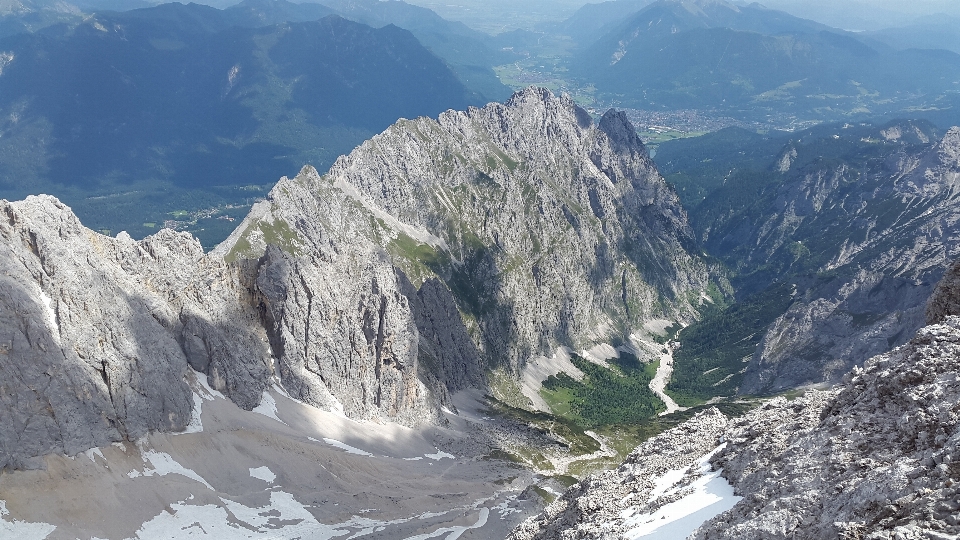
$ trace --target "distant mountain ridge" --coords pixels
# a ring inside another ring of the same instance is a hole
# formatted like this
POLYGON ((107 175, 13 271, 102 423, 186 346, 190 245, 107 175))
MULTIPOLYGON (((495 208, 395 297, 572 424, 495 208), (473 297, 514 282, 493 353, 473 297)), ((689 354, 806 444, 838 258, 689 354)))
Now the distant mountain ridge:
MULTIPOLYGON (((470 29, 461 23, 448 21, 429 10, 400 1, 382 2, 378 0, 330 0, 323 3, 295 3, 284 0, 244 0, 221 8, 211 7, 210 3, 199 4, 191 3, 185 8, 202 19, 210 31, 220 31, 232 26, 255 28, 288 22, 309 22, 333 14, 377 28, 392 24, 410 31, 434 54, 444 59, 470 89, 484 95, 487 101, 506 99, 510 94, 509 89, 500 83, 491 67, 509 59, 495 45, 492 37, 470 29)), ((77 25, 91 15, 120 11, 128 16, 146 18, 173 16, 182 23, 188 23, 185 19, 177 19, 168 4, 125 2, 94 2, 81 8, 65 2, 16 2, 12 1, 5 14, 0 7, 0 37, 25 32, 46 31, 61 32, 60 27, 77 25)))
MULTIPOLYGON (((720 0, 660 0, 644 7, 619 24, 606 23, 606 34, 591 42, 585 42, 571 60, 571 71, 580 81, 594 83, 601 96, 625 106, 643 109, 702 109, 724 111, 741 119, 764 120, 775 115, 784 123, 794 120, 833 120, 870 117, 904 111, 947 98, 939 108, 953 110, 960 73, 960 56, 946 51, 918 50, 896 51, 874 40, 754 4, 743 6, 720 0)), ((572 18, 566 26, 576 28, 577 20, 572 18)))
POLYGON ((153 233, 142 222, 162 223, 163 215, 187 205, 153 209, 145 220, 129 211, 118 219, 114 210, 94 207, 86 197, 136 191, 168 193, 225 186, 262 185, 298 171, 305 162, 324 167, 368 137, 402 118, 438 114, 446 109, 485 104, 488 100, 466 88, 447 63, 430 53, 411 33, 391 25, 376 29, 332 15, 313 21, 267 24, 293 16, 314 17, 330 12, 327 8, 277 2, 267 3, 281 11, 267 13, 252 7, 265 4, 251 2, 226 11, 199 5, 167 4, 148 9, 93 15, 80 24, 0 38, 0 77, 0 188, 4 197, 15 198, 40 191, 57 193, 73 203, 99 229, 124 229, 138 237, 153 233))

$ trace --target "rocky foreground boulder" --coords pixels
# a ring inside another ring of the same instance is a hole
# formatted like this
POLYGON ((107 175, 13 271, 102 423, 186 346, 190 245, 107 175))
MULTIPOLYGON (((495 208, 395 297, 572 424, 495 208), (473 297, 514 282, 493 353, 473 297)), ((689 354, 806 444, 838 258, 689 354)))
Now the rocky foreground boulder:
POLYGON ((839 388, 828 392, 810 391, 793 400, 777 398, 739 418, 728 419, 716 409, 706 410, 682 425, 648 441, 636 449, 618 469, 594 475, 567 491, 542 513, 519 526, 509 537, 513 540, 541 538, 634 538, 657 528, 658 519, 669 525, 671 503, 697 504, 697 498, 718 490, 703 489, 709 475, 721 474, 732 489, 703 525, 678 536, 698 539, 875 538, 945 539, 960 536, 960 321, 950 292, 951 272, 930 304, 934 323, 921 329, 910 342, 886 354, 878 355, 848 374, 839 388))

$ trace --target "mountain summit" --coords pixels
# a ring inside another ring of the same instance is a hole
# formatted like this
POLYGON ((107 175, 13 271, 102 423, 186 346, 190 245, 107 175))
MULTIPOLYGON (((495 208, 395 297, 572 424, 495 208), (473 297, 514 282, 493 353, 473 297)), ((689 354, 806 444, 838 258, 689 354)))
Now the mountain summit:
POLYGON ((208 255, 190 235, 166 230, 138 242, 123 233, 112 239, 84 228, 67 207, 47 196, 2 205, 4 334, 2 396, 4 466, 18 468, 50 452, 74 453, 120 440, 133 440, 149 432, 184 429, 191 417, 188 366, 205 375, 210 385, 247 410, 261 405, 263 391, 275 383, 298 400, 355 418, 393 420, 410 426, 438 420, 439 409, 457 389, 484 386, 485 370, 496 366, 516 375, 528 358, 564 346, 580 349, 611 341, 627 344, 652 319, 691 320, 708 279, 704 263, 686 250, 691 234, 676 194, 664 183, 624 115, 610 111, 597 123, 568 99, 531 87, 505 103, 400 122, 341 159, 324 176, 308 166, 294 179, 282 179, 227 241, 208 255), (27 354, 29 370, 17 367, 27 354))

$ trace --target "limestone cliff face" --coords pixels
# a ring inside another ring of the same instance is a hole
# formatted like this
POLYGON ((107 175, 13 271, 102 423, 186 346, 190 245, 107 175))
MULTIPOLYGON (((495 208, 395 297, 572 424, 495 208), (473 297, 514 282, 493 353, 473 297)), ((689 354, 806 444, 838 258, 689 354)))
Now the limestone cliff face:
POLYGON ((257 282, 282 384, 292 396, 318 406, 343 410, 350 417, 394 419, 410 425, 421 422, 436 414, 437 406, 418 376, 419 336, 410 307, 387 252, 381 246, 366 209, 347 194, 328 185, 313 169, 306 169, 296 181, 281 181, 264 204, 265 213, 254 212, 241 226, 243 242, 258 240, 255 234, 265 233, 273 241, 260 259, 257 282))
POLYGON ((792 307, 768 327, 739 390, 748 394, 774 392, 806 384, 836 381, 856 364, 906 342, 925 322, 924 311, 927 299, 951 262, 960 254, 957 204, 960 197, 960 168, 956 157, 960 151, 960 129, 954 127, 940 142, 919 153, 904 152, 887 156, 882 173, 864 176, 845 167, 808 174, 783 186, 774 207, 741 242, 756 247, 752 256, 762 261, 789 243, 799 252, 834 253, 816 278, 799 282, 792 307), (812 238, 810 242, 795 242, 795 238, 812 238))
POLYGON ((453 391, 484 385, 486 368, 501 365, 517 371, 526 359, 561 345, 584 347, 610 340, 625 340, 650 319, 690 320, 708 279, 704 264, 686 251, 691 234, 677 196, 660 177, 625 116, 610 112, 597 123, 568 99, 530 88, 502 104, 399 123, 339 160, 325 176, 307 166, 295 179, 282 179, 225 243, 208 255, 191 236, 166 230, 138 242, 123 233, 111 239, 84 228, 70 210, 49 196, 2 204, 0 368, 0 466, 27 467, 31 458, 52 452, 74 453, 117 440, 133 440, 152 430, 176 431, 188 424, 193 396, 185 381, 189 367, 205 375, 211 385, 248 410, 260 404, 264 388, 277 383, 294 398, 356 418, 415 425, 438 420, 453 391))
POLYGON ((367 264, 379 264, 384 252, 416 285, 436 279, 451 292, 478 352, 491 362, 517 369, 526 359, 561 345, 581 347, 605 340, 628 340, 630 332, 652 318, 690 320, 708 279, 704 264, 684 249, 692 243, 686 216, 673 190, 662 180, 625 116, 611 111, 597 123, 567 98, 553 96, 547 90, 527 89, 505 103, 462 112, 448 111, 436 119, 403 120, 338 160, 325 176, 306 169, 295 179, 280 181, 258 216, 252 215, 216 253, 229 257, 258 257, 277 229, 289 230, 289 251, 317 266, 356 249, 357 242, 369 245, 360 255, 367 264))
POLYGON ((955 538, 960 532, 960 488, 960 456, 956 455, 960 438, 960 318, 951 315, 938 324, 923 327, 906 345, 871 359, 848 374, 838 393, 819 407, 809 407, 810 402, 779 402, 731 423, 726 436, 731 444, 713 460, 744 498, 734 509, 703 526, 696 539, 745 538, 955 538))
POLYGON ((250 301, 251 291, 243 286, 243 268, 205 257, 200 244, 189 235, 166 230, 137 243, 124 234, 111 239, 84 228, 69 209, 51 197, 31 197, 18 203, 0 202, 0 307, 0 468, 30 466, 29 458, 52 452, 74 453, 119 440, 133 440, 152 430, 181 430, 190 419, 193 398, 184 378, 189 364, 209 375, 210 383, 248 409, 257 405, 268 378, 266 334, 256 331, 258 316, 250 301))

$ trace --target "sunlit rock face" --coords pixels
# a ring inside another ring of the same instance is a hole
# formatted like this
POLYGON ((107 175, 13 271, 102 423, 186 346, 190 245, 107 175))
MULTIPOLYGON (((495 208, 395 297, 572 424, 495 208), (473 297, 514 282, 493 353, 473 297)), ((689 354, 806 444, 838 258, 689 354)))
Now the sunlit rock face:
POLYGON ((686 250, 692 243, 685 213, 623 114, 610 111, 597 122, 570 100, 533 87, 516 94, 506 103, 398 123, 342 158, 324 176, 308 166, 294 179, 282 179, 228 240, 208 255, 191 235, 165 230, 137 242, 123 232, 113 239, 84 228, 71 210, 50 196, 2 203, 0 227, 4 325, 0 331, 1 466, 23 469, 50 452, 72 454, 115 441, 132 441, 152 431, 183 431, 191 417, 188 367, 206 376, 210 385, 247 411, 260 406, 264 389, 277 385, 297 400, 356 419, 416 425, 443 422, 441 411, 455 391, 485 385, 485 369, 496 366, 516 375, 528 358, 566 346, 586 349, 611 340, 625 341, 649 319, 692 320, 709 277, 703 262, 686 250))
POLYGON ((436 119, 403 120, 338 160, 325 175, 307 167, 295 178, 281 180, 270 195, 213 254, 231 260, 260 260, 259 282, 282 381, 299 399, 329 407, 335 397, 350 416, 385 414, 408 423, 425 420, 436 410, 427 405, 449 391, 477 384, 485 367, 504 367, 516 373, 527 359, 565 345, 584 349, 607 340, 626 340, 648 319, 690 320, 708 279, 704 262, 686 251, 690 238, 686 217, 673 190, 661 178, 625 116, 611 111, 596 123, 570 100, 531 87, 506 102, 464 112, 448 111, 436 119))

